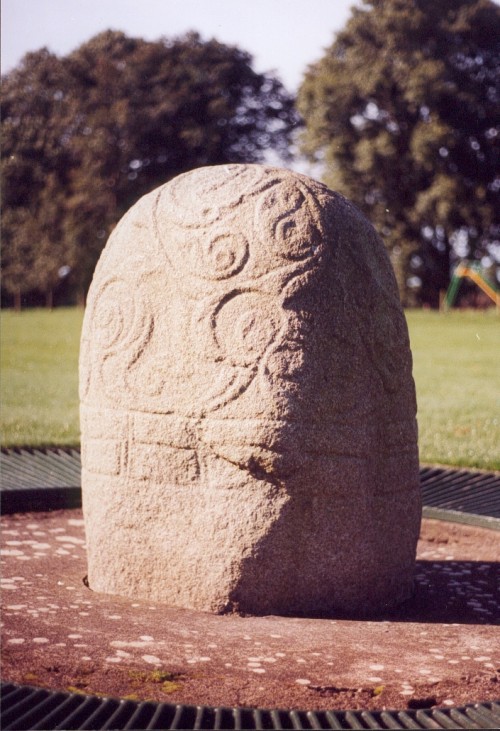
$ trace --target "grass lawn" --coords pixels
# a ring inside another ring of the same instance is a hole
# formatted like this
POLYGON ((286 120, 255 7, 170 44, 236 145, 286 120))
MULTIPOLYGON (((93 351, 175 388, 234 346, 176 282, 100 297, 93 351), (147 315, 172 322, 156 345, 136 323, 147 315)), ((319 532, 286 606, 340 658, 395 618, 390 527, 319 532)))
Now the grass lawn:
POLYGON ((2 311, 0 336, 1 352, 0 388, 2 409, 2 446, 19 445, 79 445, 78 356, 83 310, 78 308, 62 308, 51 311, 35 309, 22 312, 2 311))
POLYGON ((455 311, 445 314, 422 311, 411 311, 407 313, 414 364, 414 376, 417 388, 420 455, 421 462, 469 466, 500 470, 500 318, 493 309, 485 312, 455 311))
MULTIPOLYGON (((407 313, 414 361, 414 371, 419 409, 420 455, 422 462, 500 469, 500 318, 493 312, 454 312, 444 315, 435 312, 411 311, 407 313)), ((2 445, 75 445, 79 444, 77 370, 79 341, 83 310, 72 308, 51 311, 31 310, 19 314, 9 311, 2 312, 1 354, 2 445)))

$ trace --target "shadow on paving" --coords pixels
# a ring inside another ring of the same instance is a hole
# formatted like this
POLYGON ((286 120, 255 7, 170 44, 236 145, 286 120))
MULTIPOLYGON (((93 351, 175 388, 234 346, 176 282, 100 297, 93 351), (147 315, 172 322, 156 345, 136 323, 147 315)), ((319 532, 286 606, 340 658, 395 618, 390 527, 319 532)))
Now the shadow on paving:
POLYGON ((467 561, 457 560, 429 561, 421 560, 416 562, 415 589, 412 597, 397 608, 372 615, 368 607, 366 613, 357 617, 323 613, 300 615, 305 617, 321 619, 359 619, 373 621, 412 622, 428 623, 500 625, 500 563, 483 561, 467 561))

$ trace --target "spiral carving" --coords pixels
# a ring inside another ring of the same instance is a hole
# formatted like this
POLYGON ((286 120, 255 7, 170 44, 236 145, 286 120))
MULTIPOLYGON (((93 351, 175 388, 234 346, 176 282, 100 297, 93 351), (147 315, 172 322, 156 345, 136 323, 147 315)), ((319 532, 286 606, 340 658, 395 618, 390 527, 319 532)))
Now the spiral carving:
POLYGON ((263 355, 268 347, 275 339, 282 325, 280 309, 270 306, 270 298, 258 292, 244 292, 234 291, 224 298, 215 312, 213 318, 214 336, 219 349, 226 360, 235 366, 255 366, 263 355))
POLYGON ((207 239, 203 239, 200 246, 201 250, 201 264, 199 276, 205 279, 226 279, 233 276, 241 271, 244 267, 249 255, 249 248, 247 240, 243 236, 223 233, 221 234, 216 234, 207 239))
POLYGON ((262 195, 256 208, 255 218, 257 227, 263 240, 275 240, 280 251, 285 259, 298 262, 314 256, 318 250, 322 240, 319 217, 315 215, 314 194, 298 183, 294 188, 284 191, 280 185, 276 185, 262 195))
POLYGON ((123 279, 113 278, 104 282, 96 294, 93 304, 93 327, 94 341, 99 348, 107 354, 132 348, 139 342, 143 343, 148 339, 152 322, 152 315, 143 298, 136 297, 129 283, 123 279))

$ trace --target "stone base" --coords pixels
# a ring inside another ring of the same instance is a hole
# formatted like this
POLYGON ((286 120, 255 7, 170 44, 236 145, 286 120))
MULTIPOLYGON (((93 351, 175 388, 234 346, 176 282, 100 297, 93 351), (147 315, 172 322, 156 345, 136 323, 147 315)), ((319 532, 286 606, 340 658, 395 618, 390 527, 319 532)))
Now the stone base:
POLYGON ((89 586, 95 591, 163 602, 169 605, 219 613, 238 611, 253 614, 283 614, 339 612, 363 617, 393 607, 410 597, 413 590, 415 553, 419 527, 420 489, 406 490, 408 497, 404 506, 399 498, 387 494, 371 495, 363 489, 354 501, 347 493, 353 483, 351 473, 346 483, 344 500, 339 479, 331 487, 313 479, 307 486, 292 483, 289 493, 261 480, 237 489, 150 485, 146 491, 142 484, 93 477, 87 486, 85 471, 82 477, 88 544, 89 586), (413 525, 408 525, 408 515, 415 515, 413 525))

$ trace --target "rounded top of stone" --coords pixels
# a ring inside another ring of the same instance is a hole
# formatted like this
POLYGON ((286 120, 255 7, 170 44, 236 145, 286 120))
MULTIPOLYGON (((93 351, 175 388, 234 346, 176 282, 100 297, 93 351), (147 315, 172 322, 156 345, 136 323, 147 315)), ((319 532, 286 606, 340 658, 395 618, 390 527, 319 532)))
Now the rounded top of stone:
POLYGON ((249 196, 255 196, 278 185, 283 194, 288 189, 300 189, 306 186, 330 192, 325 186, 304 175, 285 169, 256 164, 228 164, 224 165, 200 167, 179 175, 164 186, 169 195, 169 201, 172 205, 171 216, 175 219, 177 214, 179 223, 185 226, 198 226, 201 219, 208 223, 215 220, 225 211, 229 211, 240 204, 249 196))
POLYGON ((242 165, 233 164, 200 168, 184 173, 157 190, 153 213, 158 241, 174 269, 204 280, 220 281, 239 276, 254 278, 295 262, 315 261, 326 251, 325 202, 338 199, 325 186, 305 176, 288 170, 260 165, 242 165))
POLYGON ((365 408, 359 397, 360 384, 377 383, 365 365, 372 360, 384 391, 397 392, 411 365, 407 349, 407 335, 390 262, 372 226, 352 204, 317 181, 294 171, 262 165, 230 165, 197 168, 178 176, 141 199, 118 224, 103 253, 90 290, 82 340, 80 393, 83 399, 150 413, 174 413, 192 417, 218 412, 235 419, 239 412, 257 417, 265 413, 272 419, 331 419, 334 414, 365 408), (345 363, 350 358, 351 379, 344 379, 345 363), (333 386, 343 381, 341 391, 333 386))

